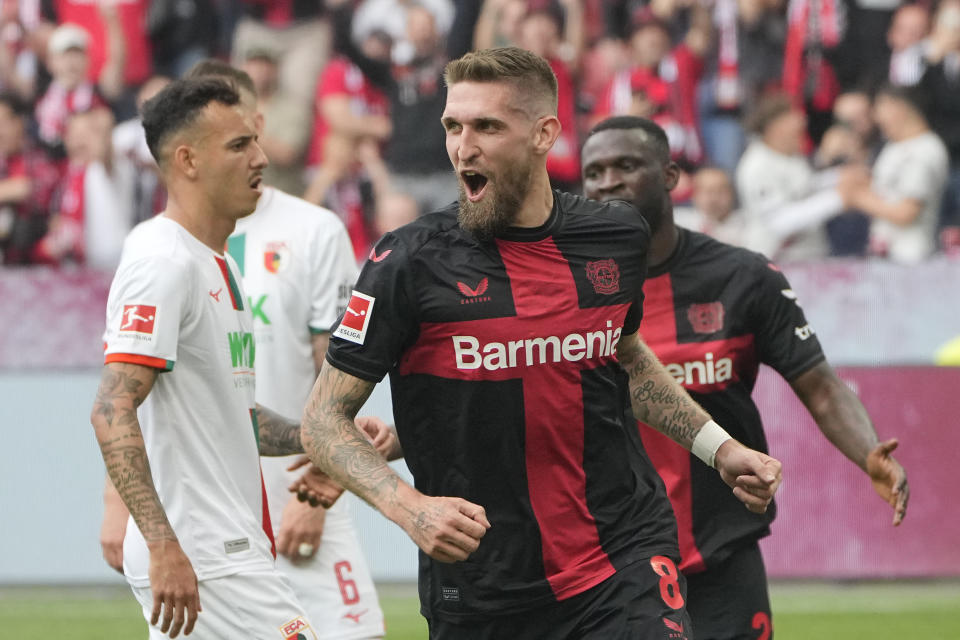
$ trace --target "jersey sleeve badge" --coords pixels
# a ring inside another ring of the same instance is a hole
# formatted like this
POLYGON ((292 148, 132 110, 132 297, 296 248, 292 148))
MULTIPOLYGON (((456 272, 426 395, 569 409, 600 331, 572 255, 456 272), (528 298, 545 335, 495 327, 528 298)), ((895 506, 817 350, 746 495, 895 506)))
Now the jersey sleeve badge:
POLYGON ((152 335, 154 332, 156 316, 156 306, 139 304, 134 305, 124 305, 118 330, 121 333, 135 333, 148 335, 152 335))
POLYGON ((361 345, 364 343, 375 300, 374 297, 353 290, 352 294, 338 328, 334 331, 333 335, 361 345))

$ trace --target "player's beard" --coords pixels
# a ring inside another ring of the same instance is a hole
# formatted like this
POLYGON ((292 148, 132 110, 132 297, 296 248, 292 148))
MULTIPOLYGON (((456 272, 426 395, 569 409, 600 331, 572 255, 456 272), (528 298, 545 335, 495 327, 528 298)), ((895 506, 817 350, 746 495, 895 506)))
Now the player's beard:
POLYGON ((516 163, 497 173, 496 180, 488 179, 487 194, 480 202, 472 202, 468 199, 462 181, 459 185, 459 204, 458 219, 460 227, 482 240, 487 240, 501 234, 509 228, 515 219, 528 190, 532 169, 530 165, 525 163, 516 163))

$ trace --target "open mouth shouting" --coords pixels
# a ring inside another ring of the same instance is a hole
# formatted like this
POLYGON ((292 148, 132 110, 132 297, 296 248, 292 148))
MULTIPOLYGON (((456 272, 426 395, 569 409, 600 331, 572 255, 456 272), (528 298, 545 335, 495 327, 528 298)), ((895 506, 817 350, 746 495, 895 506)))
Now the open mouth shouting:
POLYGON ((262 174, 257 174, 252 176, 248 184, 249 184, 250 188, 258 193, 262 192, 262 174))
POLYGON ((484 175, 475 171, 467 170, 460 173, 463 185, 464 185, 467 197, 470 202, 478 202, 483 198, 488 184, 488 178, 484 175))

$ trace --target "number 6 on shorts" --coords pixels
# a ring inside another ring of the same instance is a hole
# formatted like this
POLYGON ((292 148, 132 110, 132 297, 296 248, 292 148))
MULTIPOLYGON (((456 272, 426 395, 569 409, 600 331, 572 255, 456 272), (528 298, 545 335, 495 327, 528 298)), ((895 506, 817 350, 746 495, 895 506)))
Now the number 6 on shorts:
POLYGON ((670 558, 658 555, 651 558, 650 562, 652 568, 657 575, 661 576, 659 583, 660 594, 665 604, 673 609, 681 609, 684 605, 684 600, 680 588, 678 580, 678 572, 674 563, 670 558))

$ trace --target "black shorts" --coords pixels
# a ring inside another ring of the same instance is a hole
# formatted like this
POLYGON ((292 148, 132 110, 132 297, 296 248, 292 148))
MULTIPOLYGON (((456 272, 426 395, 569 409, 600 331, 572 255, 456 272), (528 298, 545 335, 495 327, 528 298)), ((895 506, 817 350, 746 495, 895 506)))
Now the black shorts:
POLYGON ((522 613, 456 622, 438 618, 428 619, 430 640, 691 640, 690 620, 685 608, 686 598, 685 578, 677 570, 673 561, 665 556, 655 556, 649 560, 637 562, 625 567, 603 582, 576 596, 522 613))
POLYGON ((769 640, 773 638, 772 622, 765 569, 758 543, 754 541, 736 551, 720 564, 705 571, 687 575, 688 607, 696 640, 769 640))

